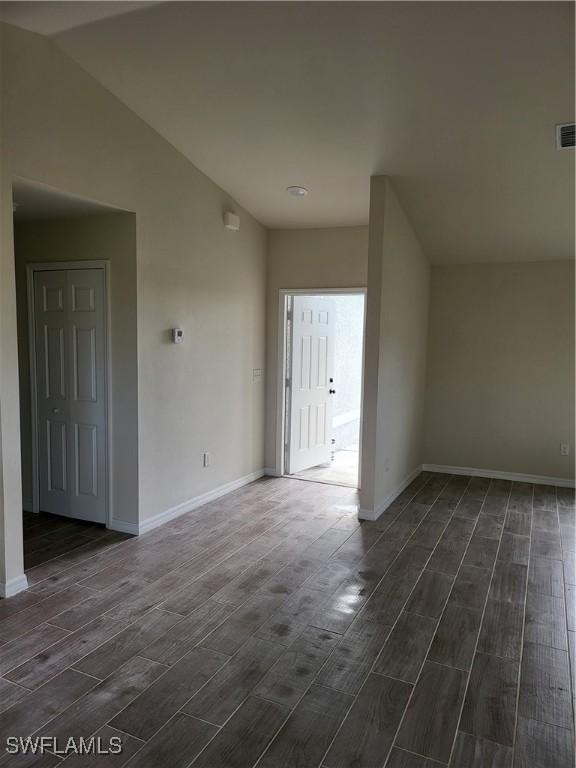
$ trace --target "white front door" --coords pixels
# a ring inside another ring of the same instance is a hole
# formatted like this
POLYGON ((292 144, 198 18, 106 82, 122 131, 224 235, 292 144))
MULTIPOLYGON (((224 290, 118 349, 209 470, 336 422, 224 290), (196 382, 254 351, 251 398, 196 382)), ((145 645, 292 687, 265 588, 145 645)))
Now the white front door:
POLYGON ((107 506, 106 421, 105 280, 102 268, 84 269, 35 271, 34 289, 39 505, 39 510, 105 524, 107 506))
POLYGON ((293 474, 307 468, 330 461, 332 429, 332 404, 335 387, 334 380, 334 360, 335 308, 334 301, 327 297, 296 295, 293 299, 292 317, 290 387, 290 434, 287 473, 293 474))

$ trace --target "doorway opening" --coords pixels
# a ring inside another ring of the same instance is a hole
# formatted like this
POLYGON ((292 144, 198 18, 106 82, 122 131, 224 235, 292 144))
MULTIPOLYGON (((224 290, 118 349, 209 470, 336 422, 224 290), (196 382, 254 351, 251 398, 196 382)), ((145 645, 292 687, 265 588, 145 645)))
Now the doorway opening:
POLYGON ((283 367, 284 371, 283 426, 283 453, 282 474, 302 480, 355 487, 359 487, 361 453, 362 395, 365 295, 364 289, 286 292, 283 298, 283 367))
POLYGON ((134 397, 133 376, 136 370, 135 219, 131 213, 65 193, 21 178, 13 183, 14 217, 14 246, 16 281, 24 548, 25 571, 44 566, 56 558, 67 558, 76 549, 92 551, 111 537, 107 528, 117 528, 114 516, 116 489, 133 492, 138 473, 128 462, 121 484, 113 460, 113 448, 131 454, 135 441, 137 423, 118 415, 120 403, 134 397), (125 375, 113 383, 111 372, 121 359, 125 375))

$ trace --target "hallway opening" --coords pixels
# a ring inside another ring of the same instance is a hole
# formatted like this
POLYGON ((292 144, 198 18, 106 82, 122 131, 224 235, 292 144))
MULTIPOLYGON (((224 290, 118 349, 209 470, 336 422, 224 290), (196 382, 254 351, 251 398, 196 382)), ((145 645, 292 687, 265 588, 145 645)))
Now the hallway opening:
POLYGON ((114 539, 108 529, 118 527, 114 519, 114 494, 123 489, 131 499, 124 509, 137 511, 137 471, 133 461, 123 459, 122 483, 113 484, 113 447, 119 456, 130 456, 135 445, 136 425, 124 404, 134 398, 136 386, 135 218, 131 213, 20 178, 13 185, 14 213, 14 240, 19 368, 24 561, 25 571, 61 558, 75 557, 75 551, 95 552, 101 539, 114 539), (113 383, 112 367, 118 372, 113 383))

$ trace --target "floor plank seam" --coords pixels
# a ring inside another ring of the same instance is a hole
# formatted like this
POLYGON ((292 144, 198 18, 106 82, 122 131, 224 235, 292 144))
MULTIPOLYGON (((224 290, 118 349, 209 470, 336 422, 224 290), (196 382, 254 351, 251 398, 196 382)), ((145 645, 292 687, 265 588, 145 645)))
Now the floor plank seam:
MULTIPOLYGON (((392 750, 395 746, 404 749, 397 744, 397 740, 413 696, 425 665, 434 639, 434 632, 429 643, 413 687, 402 716, 399 723, 387 757, 387 762, 392 750)), ((442 613, 437 621, 435 633, 441 621, 459 572, 471 542, 477 524, 477 520, 467 540, 467 544, 453 579, 451 588, 444 605, 442 613)), ((463 490, 453 511, 441 535, 441 537, 456 516, 456 512, 462 501, 466 496, 466 492, 470 486, 473 478, 469 478, 468 482, 463 490)), ((456 739, 461 712, 460 710, 455 731, 454 740, 456 739)), ((429 560, 433 555, 435 550, 440 540, 439 539, 431 554, 429 560)), ((450 756, 446 764, 449 764, 452 752, 450 756)), ((463 702, 466 694, 466 687, 463 698, 463 702)), ((489 485, 486 490, 485 497, 489 489, 489 485)), ((435 759, 428 756, 427 759, 435 759)))
POLYGON ((562 578, 564 606, 564 611, 568 653, 569 680, 570 690, 570 698, 572 706, 572 731, 576 732, 576 692, 574 688, 575 671, 573 668, 574 660, 570 651, 569 620, 566 595, 567 595, 567 587, 564 566, 565 559, 564 558, 565 551, 561 528, 558 497, 558 489, 554 488, 556 503, 556 507, 555 511, 560 539, 560 548, 562 559, 562 578))
MULTIPOLYGON (((376 591, 388 572, 410 542, 410 541, 422 524, 426 516, 440 497, 443 489, 447 486, 451 479, 447 476, 445 483, 439 488, 438 493, 434 499, 428 506, 426 511, 426 515, 423 515, 419 523, 396 557, 394 558, 389 567, 383 575, 372 594, 376 591)), ((387 640, 386 640, 376 657, 350 707, 329 744, 320 762, 322 764, 343 727, 358 697, 370 674, 374 673, 374 667, 383 648, 387 640)), ((391 745, 383 765, 385 765, 392 749, 415 687, 413 684, 412 689, 394 737, 391 741, 391 745)), ((417 579, 414 585, 402 607, 396 620, 392 626, 388 635, 388 639, 392 633, 417 584, 417 579)), ((433 554, 435 547, 434 547, 425 563, 420 570, 419 578, 433 554)), ((448 526, 453 516, 453 512, 443 529, 441 537, 448 526)), ((396 522, 404 510, 402 510, 394 520, 396 522)), ((406 503, 404 509, 409 505, 406 503)), ((423 489, 427 486, 424 484, 423 489)))
POLYGON ((560 552, 562 556, 562 590, 564 597, 564 611, 566 622, 566 635, 568 639, 568 663, 570 674, 570 689, 572 704, 572 723, 573 729, 576 724, 576 701, 575 703, 576 692, 574 688, 575 671, 573 667, 574 660, 570 651, 570 634, 569 636, 570 627, 568 619, 568 608, 566 596, 567 591, 566 576, 564 570, 564 553, 565 549, 564 544, 564 540, 562 536, 562 527, 560 521, 560 513, 558 499, 558 489, 554 487, 554 491, 556 498, 556 517, 558 524, 558 530, 560 533, 560 552))
MULTIPOLYGON (((488 602, 501 545, 506 525, 506 517, 513 489, 513 483, 511 483, 508 492, 502 528, 498 542, 498 546, 492 567, 488 587, 485 598, 473 653, 471 659, 459 713, 458 715, 456 728, 448 761, 448 765, 451 765, 458 736, 459 729, 466 700, 473 668, 477 653, 488 602)), ((484 505, 488 496, 493 480, 490 485, 484 498, 481 510, 484 505)), ((477 521, 472 532, 472 536, 477 525, 477 521)), ((463 567, 461 562, 460 567, 463 567)))
MULTIPOLYGON (((207 680, 205 682, 195 693, 195 694, 182 705, 178 711, 182 714, 187 714, 182 712, 181 711, 189 702, 195 696, 200 693, 202 689, 208 685, 210 681, 214 678, 216 674, 221 671, 222 668, 218 670, 207 680)), ((209 630, 206 635, 198 640, 198 642, 195 647, 196 647, 200 646, 203 641, 214 631, 223 623, 230 617, 228 617, 222 621, 218 626, 209 630)), ((226 724, 234 715, 242 705, 246 699, 244 699, 238 706, 230 715, 222 725, 217 727, 221 730, 226 724)), ((164 728, 167 724, 168 723, 164 723, 155 733, 151 735, 149 739, 146 741, 148 741, 157 733, 164 728)), ((216 725, 208 721, 201 718, 196 717, 195 719, 201 720, 211 725, 216 725)), ((225 662, 224 667, 228 665, 234 657, 232 656, 229 660, 225 662)), ((206 745, 206 747, 210 744, 213 739, 211 739, 206 745)), ((248 597, 247 600, 242 603, 242 606, 249 599, 248 597)), ((113 717, 115 717, 121 713, 119 712, 113 717)), ((320 538, 323 534, 322 532, 318 538, 320 538)), ((259 588, 261 589, 266 585, 263 585, 259 588)), ((213 738, 214 738, 218 735, 216 734, 215 733, 213 738)), ((313 542, 309 545, 312 546, 314 542, 313 542)), ((331 526, 326 530, 330 530, 331 526)), ((292 710, 289 710, 289 714, 290 714, 292 710)), ((243 571, 242 571, 240 575, 245 572, 243 571)), ((350 535, 354 534, 353 533, 352 531, 350 535)), ((319 539, 315 539, 316 542, 319 539)), ((145 649, 143 649, 143 652, 145 652, 145 649)), ((251 694, 248 694, 247 698, 251 694)), ((268 556, 269 555, 265 555, 264 557, 268 556)), ((141 692, 144 693, 145 691, 141 692)))
MULTIPOLYGON (((98 682, 102 682, 101 681, 99 678, 95 678, 95 677, 86 673, 80 672, 77 670, 75 670, 75 673, 85 675, 85 676, 90 677, 98 681, 98 682)), ((34 733, 41 728, 43 728, 51 722, 54 718, 55 717, 52 718, 50 718, 47 722, 40 726, 31 733, 34 733)), ((235 552, 230 555, 230 556, 234 556, 232 555, 235 554, 236 550, 235 552)), ((59 714, 55 716, 56 718, 61 713, 57 713, 59 714)), ((72 668, 70 666, 66 668, 68 669, 72 668)), ((260 535, 264 535, 264 531, 263 533, 260 535)), ((81 698, 82 698, 82 696, 78 697, 81 698)), ((119 714, 119 711, 118 713, 115 714, 119 714)), ((125 708, 124 706, 123 710, 125 708)), ((249 541, 248 543, 250 543, 249 541)), ((126 628, 125 626, 124 628, 126 628)), ((134 658, 133 656, 132 658, 134 658)), ((77 663, 76 661, 75 663, 77 663)), ((112 674, 114 674, 113 672, 112 674)), ((150 687, 149 685, 148 687, 150 687)), ((146 690, 145 688, 144 690, 146 690)), ((122 711, 121 709, 120 711, 122 711)), ((90 735, 92 735, 91 733, 90 735)), ((168 672, 168 669, 167 670, 168 672)))
MULTIPOLYGON (((288 720, 308 691, 314 685, 316 680, 328 662, 330 657, 328 657, 317 671, 313 679, 308 687, 290 710, 288 715, 267 745, 251 768, 255 768, 264 757, 266 753, 288 720)), ((374 543, 363 556, 364 558, 378 542, 395 521, 396 522, 404 510, 408 505, 427 484, 433 480, 430 477, 410 498, 402 508, 374 543)), ((319 763, 321 764, 338 734, 355 702, 358 694, 353 696, 353 700, 346 714, 342 720, 319 763)), ((409 539, 397 555, 390 564, 389 568, 385 571, 373 590, 372 595, 377 590, 379 585, 393 564, 404 548, 408 543, 409 539)), ((366 679, 371 672, 368 672, 365 679, 366 679)))

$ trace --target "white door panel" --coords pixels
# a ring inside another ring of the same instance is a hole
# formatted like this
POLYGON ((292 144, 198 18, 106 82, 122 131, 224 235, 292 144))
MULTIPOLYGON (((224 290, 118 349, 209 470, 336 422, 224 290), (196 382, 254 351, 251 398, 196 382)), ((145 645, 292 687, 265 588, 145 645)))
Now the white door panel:
POLYGON ((70 310, 71 376, 70 418, 71 436, 71 462, 73 485, 71 497, 71 516, 105 522, 105 434, 105 396, 106 378, 104 331, 104 270, 81 269, 68 271, 68 293, 70 310))
POLYGON ((58 492, 66 494, 68 490, 67 463, 67 424, 49 419, 46 422, 46 441, 47 459, 46 463, 47 485, 48 492, 58 492))
POLYGON ((106 522, 106 381, 104 269, 71 269, 67 270, 39 271, 34 273, 35 325, 36 338, 39 484, 40 510, 96 522, 106 522))
POLYGON ((37 394, 40 510, 57 513, 61 508, 64 514, 68 514, 68 463, 67 404, 68 392, 66 380, 67 358, 66 335, 67 330, 66 293, 67 271, 60 270, 36 274, 34 284, 35 314, 35 331, 37 394))
POLYGON ((305 296, 294 296, 292 308, 291 361, 291 383, 289 399, 290 413, 290 435, 287 472, 291 474, 329 461, 331 452, 332 402, 331 394, 334 365, 334 303, 329 297, 305 296))

